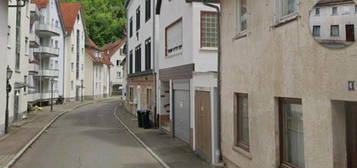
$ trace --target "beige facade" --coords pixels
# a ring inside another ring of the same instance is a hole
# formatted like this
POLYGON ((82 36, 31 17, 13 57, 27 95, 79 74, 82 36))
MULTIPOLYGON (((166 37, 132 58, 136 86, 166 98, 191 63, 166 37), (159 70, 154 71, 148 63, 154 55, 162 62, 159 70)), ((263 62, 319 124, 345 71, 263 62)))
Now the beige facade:
POLYGON ((316 2, 312 0, 297 2, 296 13, 291 13, 287 16, 281 15, 281 0, 251 1, 246 1, 248 13, 247 20, 248 25, 245 32, 237 32, 240 19, 237 15, 238 5, 236 0, 221 0, 222 18, 221 22, 222 32, 222 103, 221 107, 222 119, 222 133, 221 140, 223 157, 227 167, 252 168, 278 168, 282 159, 280 149, 284 148, 280 145, 279 114, 278 97, 301 99, 303 127, 303 148, 303 165, 299 167, 312 168, 347 168, 346 159, 346 136, 344 127, 346 123, 345 114, 345 102, 357 101, 357 95, 353 88, 353 81, 357 80, 357 48, 356 43, 344 49, 328 49, 317 43, 311 35, 309 25, 309 12, 316 2), (243 150, 235 145, 235 123, 234 93, 248 93, 249 150, 243 150))
MULTIPOLYGON (((0 42, 1 50, 5 52, 8 44, 7 40, 8 24, 8 1, 1 1, 0 4, 0 42)), ((2 136, 5 132, 5 109, 6 99, 5 101, 6 94, 5 89, 6 91, 6 82, 1 82, 0 85, 0 95, 2 98, 0 101, 0 136, 2 136)), ((6 72, 6 58, 7 60, 6 54, 2 54, 0 57, 1 60, 5 60, 0 62, 0 67, 2 67, 0 74, 2 80, 5 81, 6 72)))

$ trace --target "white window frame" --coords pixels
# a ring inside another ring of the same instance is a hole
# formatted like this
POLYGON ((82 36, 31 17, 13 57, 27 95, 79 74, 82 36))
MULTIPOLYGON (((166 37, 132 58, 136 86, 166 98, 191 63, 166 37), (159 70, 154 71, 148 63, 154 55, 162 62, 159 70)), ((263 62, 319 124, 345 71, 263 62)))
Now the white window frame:
POLYGON ((294 20, 298 18, 299 14, 299 10, 300 2, 302 0, 296 0, 296 11, 287 15, 284 15, 283 12, 283 1, 285 0, 276 0, 276 6, 275 4, 276 9, 274 10, 276 11, 275 18, 276 16, 275 23, 277 25, 294 20))
MULTIPOLYGON (((247 34, 248 24, 248 17, 249 15, 247 11, 247 28, 244 30, 242 30, 241 23, 241 16, 240 18, 241 10, 240 12, 241 8, 241 0, 235 0, 236 2, 235 7, 236 5, 236 17, 235 15, 236 19, 235 18, 236 22, 236 34, 239 36, 245 36, 247 34)), ((248 9, 248 1, 246 3, 248 9)))

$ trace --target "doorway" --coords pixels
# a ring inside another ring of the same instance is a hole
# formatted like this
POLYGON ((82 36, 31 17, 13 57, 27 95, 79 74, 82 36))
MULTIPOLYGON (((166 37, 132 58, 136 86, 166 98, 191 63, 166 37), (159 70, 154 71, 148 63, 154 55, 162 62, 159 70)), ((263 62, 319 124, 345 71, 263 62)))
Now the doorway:
POLYGON ((175 89, 174 92, 173 96, 174 102, 174 136, 182 140, 187 143, 190 143, 190 94, 189 90, 183 90, 175 89))
POLYGON ((211 154, 212 149, 211 144, 212 144, 211 135, 211 109, 210 92, 206 91, 196 91, 195 96, 195 102, 196 124, 196 148, 197 152, 201 157, 209 162, 211 162, 211 154))
POLYGON ((355 36, 354 25, 352 24, 348 25, 346 25, 346 41, 353 42, 355 41, 355 36))
POLYGON ((357 168, 357 103, 355 102, 349 102, 347 103, 346 104, 346 137, 347 157, 347 162, 348 168, 357 168))
POLYGON ((76 86, 76 93, 75 100, 78 101, 80 100, 80 87, 78 86, 76 86))

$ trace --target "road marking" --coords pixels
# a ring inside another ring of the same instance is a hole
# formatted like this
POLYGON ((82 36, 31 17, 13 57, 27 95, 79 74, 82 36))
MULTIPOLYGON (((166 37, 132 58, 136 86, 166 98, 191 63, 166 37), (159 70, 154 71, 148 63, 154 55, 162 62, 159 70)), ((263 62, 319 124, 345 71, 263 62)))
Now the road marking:
POLYGON ((115 117, 125 128, 141 145, 158 161, 164 168, 169 168, 171 167, 167 165, 169 164, 167 164, 149 147, 137 136, 136 135, 122 120, 118 117, 116 113, 119 105, 116 105, 114 108, 114 115, 115 117))

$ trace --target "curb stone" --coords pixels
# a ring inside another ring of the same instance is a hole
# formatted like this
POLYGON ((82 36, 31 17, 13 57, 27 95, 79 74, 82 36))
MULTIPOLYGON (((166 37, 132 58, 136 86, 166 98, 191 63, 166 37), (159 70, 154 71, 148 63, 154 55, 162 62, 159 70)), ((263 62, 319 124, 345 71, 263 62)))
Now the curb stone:
MULTIPOLYGON (((36 136, 29 141, 19 152, 17 152, 15 156, 8 162, 4 168, 11 168, 22 155, 26 152, 28 148, 30 148, 33 143, 36 142, 43 133, 59 118, 65 114, 71 111, 82 107, 91 104, 95 103, 93 102, 87 102, 89 103, 84 103, 76 106, 57 115, 45 126, 42 128, 40 132, 36 134, 36 136)), ((7 137, 3 138, 4 139, 7 137)))
POLYGON ((155 158, 160 164, 162 167, 166 168, 170 168, 170 166, 166 163, 149 147, 130 129, 124 122, 124 121, 121 120, 116 113, 117 113, 117 110, 119 105, 116 105, 114 108, 114 116, 125 128, 131 135, 135 139, 155 158))

